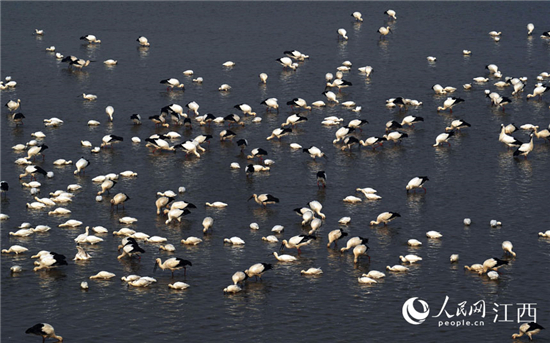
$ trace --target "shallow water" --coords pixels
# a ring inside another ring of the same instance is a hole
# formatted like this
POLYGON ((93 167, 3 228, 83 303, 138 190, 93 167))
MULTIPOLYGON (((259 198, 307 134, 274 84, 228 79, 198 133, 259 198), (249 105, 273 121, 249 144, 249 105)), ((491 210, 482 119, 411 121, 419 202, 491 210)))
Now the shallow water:
MULTIPOLYGON (((543 291, 550 281, 545 264, 550 254, 550 239, 539 239, 536 233, 550 229, 546 220, 550 145, 538 139, 528 159, 517 158, 497 139, 500 123, 548 125, 548 98, 525 100, 540 72, 550 71, 550 43, 540 38, 549 8, 545 2, 461 3, 390 3, 399 18, 388 23, 394 32, 381 42, 376 30, 387 22, 387 4, 376 2, 272 2, 268 3, 122 2, 2 2, 2 78, 10 74, 19 86, 2 92, 2 101, 21 98, 25 124, 16 126, 3 106, 2 120, 2 179, 10 183, 10 191, 0 204, 10 220, 2 222, 2 249, 18 243, 31 251, 20 256, 2 254, 2 338, 7 341, 26 341, 24 330, 38 322, 50 322, 67 341, 151 342, 166 341, 354 341, 458 341, 502 342, 518 330, 518 304, 536 303, 537 322, 547 327, 550 308, 543 291), (46 158, 35 163, 56 174, 53 179, 37 178, 42 184, 40 198, 76 182, 83 187, 68 207, 72 215, 56 217, 24 208, 32 199, 29 190, 19 186, 18 176, 25 169, 12 162, 25 154, 12 151, 14 144, 25 143, 39 130, 46 134, 46 158), (407 114, 385 107, 385 99, 398 96, 420 100, 423 105, 406 113, 424 117, 425 121, 405 130, 410 136, 400 144, 342 152, 332 141, 337 128, 320 125, 324 117, 336 115, 345 119, 363 118, 370 121, 356 137, 382 136, 387 120, 400 120, 407 114), (232 106, 248 102, 264 121, 231 129, 251 143, 243 155, 234 142, 220 142, 217 137, 227 125, 157 128, 146 118, 171 102, 183 105, 193 100, 200 104, 199 112, 224 116, 238 111, 232 106), (84 247, 94 257, 85 263, 71 261, 76 251, 73 240, 87 226, 101 225, 112 231, 124 227, 117 221, 126 215, 138 218, 132 229, 168 238, 178 249, 172 254, 158 251, 157 245, 141 243, 146 252, 140 260, 116 260, 119 238, 108 233, 99 245, 84 247), (354 63, 344 78, 354 84, 337 95, 340 101, 352 100, 363 107, 359 114, 336 105, 301 113, 309 118, 280 141, 264 139, 292 113, 286 101, 299 96, 310 102, 324 100, 324 74, 332 72, 346 59, 354 63), (261 241, 275 224, 286 226, 280 240, 304 232, 293 209, 313 200, 321 201, 326 218, 316 241, 305 248, 295 264, 277 262, 272 254, 280 246, 261 241), (526 91, 503 110, 492 109, 482 90, 489 88, 511 98, 511 88, 497 89, 491 84, 477 84, 468 92, 461 88, 474 77, 489 75, 484 65, 496 63, 505 76, 528 76, 526 91), (172 145, 205 133, 215 136, 200 159, 170 152, 154 153, 143 142, 150 134, 176 130, 183 136, 172 145), (327 235, 344 215, 352 217, 348 235, 369 237, 370 261, 364 257, 354 267, 353 256, 326 247, 327 235), (483 327, 438 327, 438 314, 447 295, 450 314, 463 301, 488 303, 483 327), (181 223, 164 224, 165 217, 155 215, 156 192, 182 187, 187 191, 177 197, 198 205, 181 223), (398 255, 418 254, 424 259, 405 274, 389 273, 376 285, 358 284, 360 274, 399 263, 398 255), (231 283, 231 275, 260 261, 274 264, 261 281, 250 280, 242 293, 225 296, 221 290, 231 283), (246 177, 243 170, 230 170, 231 161, 247 165, 246 154, 254 147, 262 147, 276 163, 269 172, 246 177), (463 267, 495 256, 510 260, 497 281, 465 272, 463 267), (49 271, 33 272, 31 255, 42 249, 65 253, 70 265, 49 271), (100 185, 90 181, 94 176, 127 170, 138 172, 138 178, 122 178, 102 203, 94 200, 100 185), (428 302, 431 316, 421 325, 409 325, 402 316, 403 303, 413 296, 428 302), (186 275, 152 270, 154 259, 178 256, 194 262, 186 275), (432 84, 457 87, 456 95, 466 100, 450 112, 435 112, 447 97, 433 95, 432 84), (451 146, 432 147, 435 138, 456 117, 473 124, 450 140, 451 146), (75 73, 44 49, 52 45, 61 53, 97 61, 75 73), (285 71, 275 60, 292 48, 311 56, 295 71, 285 71), (374 187, 383 199, 350 205, 341 201, 358 187, 374 187), (123 135, 124 141, 95 155, 79 144, 82 139, 98 145, 105 134, 123 135), (22 222, 52 226, 51 231, 20 239, 9 236, 22 222), (130 274, 154 276, 159 282, 146 289, 129 288, 118 278, 130 274), (84 175, 73 176, 74 166, 53 167, 55 158, 78 160, 82 155, 92 162, 84 175), (290 142, 321 147, 329 159, 315 160, 289 147, 290 142), (265 210, 248 199, 252 193, 270 193, 282 200, 265 210), (407 194, 404 187, 413 176, 428 175, 427 191, 407 194), (117 274, 113 281, 88 280, 91 290, 83 293, 78 284, 102 269, 117 274), (386 227, 367 225, 382 211, 400 212, 401 216, 386 227), (119 191, 131 196, 124 210, 111 211, 108 200, 119 191), (493 303, 509 304, 509 322, 494 321, 493 303), (158 81, 175 76, 185 84, 185 91, 167 91, 158 81), (279 98, 280 113, 266 113, 261 101, 269 97, 279 98), (500 245, 505 240, 512 241, 518 258, 503 257, 500 245), (214 232, 203 237, 201 222, 206 215, 214 218, 214 232), (247 242, 243 248, 223 245, 223 237, 239 236, 247 242), (180 239, 193 235, 205 240, 195 247, 179 245, 180 239), (329 187, 319 190, 314 174, 325 169, 329 187), (60 117, 65 123, 56 129, 43 126, 43 118, 60 117), (85 45, 78 37, 91 33, 103 41, 100 45, 85 45), (171 291, 166 284, 183 280, 192 287, 184 291, 171 291), (85 222, 75 230, 56 227, 70 218, 85 222), (200 86, 181 73, 188 68, 206 80, 200 86), (301 276, 299 270, 321 266, 323 276, 301 276), (207 201, 225 201, 229 206, 224 209, 204 208, 207 201), (336 29, 347 28, 349 41, 337 41, 336 29), (147 36, 152 47, 139 49, 136 37, 147 36), (356 69, 367 64, 375 69, 368 79, 356 69), (115 108, 114 123, 109 123, 104 110, 109 104, 115 108), (141 113, 144 125, 132 126, 130 114, 141 113), (502 31, 502 40, 496 44, 487 33, 493 30, 502 31), (442 240, 426 239, 426 231, 441 231, 442 240), (362 11, 365 22, 353 23, 351 12, 362 11), (424 242, 421 248, 407 247, 409 237, 424 242), (525 25, 533 21, 536 34, 527 38, 525 25), (96 102, 82 101, 81 93, 97 94, 96 102), (9 267, 22 265, 25 271, 12 277, 9 267), (223 82, 232 85, 230 93, 217 92, 223 82), (270 75, 266 85, 258 84, 261 71, 270 75), (110 58, 118 60, 117 66, 107 67, 101 62, 110 58), (452 253, 460 254, 459 264, 448 263, 452 253), (490 219, 502 220, 502 227, 490 228, 490 219), (97 128, 85 125, 90 118, 102 122, 97 128), (44 37, 33 36, 34 28, 44 28, 44 37), (220 66, 229 59, 237 63, 230 69, 220 66), (248 229, 251 221, 260 224, 259 232, 248 229), (465 216, 473 219, 470 228, 461 224, 465 216), (133 135, 142 138, 140 145, 130 142, 133 135), (426 62, 429 55, 437 56, 437 63, 426 62), (472 50, 472 56, 463 57, 462 49, 472 50)), ((519 132, 513 135, 526 142, 529 133, 519 132)))

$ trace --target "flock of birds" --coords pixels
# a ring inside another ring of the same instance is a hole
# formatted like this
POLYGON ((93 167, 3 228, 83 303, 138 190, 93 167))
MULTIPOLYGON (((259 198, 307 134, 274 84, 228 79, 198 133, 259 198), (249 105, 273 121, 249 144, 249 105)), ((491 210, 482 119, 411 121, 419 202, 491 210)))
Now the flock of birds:
MULTIPOLYGON (((77 182, 40 199, 40 177, 45 183, 55 175, 35 163, 40 156, 45 162, 45 151, 50 148, 44 142, 45 134, 39 131, 33 134, 33 140, 13 147, 15 153, 27 153, 26 157, 18 158, 15 162, 25 169, 19 176, 22 187, 28 187, 33 200, 26 204, 28 209, 42 211, 56 207, 48 212, 48 216, 70 216, 71 210, 67 208, 76 199, 81 186, 77 182)), ((174 103, 161 108, 159 114, 147 118, 159 129, 172 127, 188 129, 226 123, 229 127, 219 133, 220 141, 230 141, 238 135, 231 130, 232 126, 245 126, 249 117, 252 123, 260 123, 261 119, 249 104, 241 103, 233 107, 243 113, 217 117, 209 113, 200 116, 198 102, 192 101, 183 106, 174 103)), ((352 101, 340 102, 338 98, 341 91, 354 85, 343 77, 351 70, 352 62, 345 61, 335 74, 325 74, 325 99, 308 104, 306 100, 297 97, 287 102, 293 113, 278 127, 265 140, 280 140, 308 121, 307 113, 314 107, 324 107, 329 103, 338 104, 359 114, 362 107, 352 101)), ((343 126, 341 117, 324 118, 323 125, 338 126, 333 142, 342 151, 351 150, 354 145, 370 147, 374 150, 391 141, 397 145, 411 134, 403 131, 406 127, 414 128, 425 120, 421 117, 407 114, 400 123, 393 120, 386 123, 383 135, 360 139, 353 135, 369 122, 364 119, 355 119, 343 126)), ((302 218, 301 224, 307 232, 282 240, 279 251, 274 251, 273 256, 278 262, 289 263, 299 260, 302 249, 321 237, 320 229, 324 223, 323 204, 313 199, 305 207, 293 209, 302 218), (284 249, 296 249, 296 256, 284 253, 284 249)), ((172 144, 172 140, 182 137, 177 131, 156 133, 145 139, 145 147, 151 147, 151 153, 182 150, 188 158, 199 158, 209 150, 201 145, 209 145, 213 135, 203 134, 179 144, 172 144)), ((533 150, 535 138, 550 141, 549 128, 540 129, 540 125, 526 124, 519 126, 502 124, 499 140, 510 148, 515 148, 514 156, 526 156, 533 150), (522 142, 511 135, 517 130, 531 131, 529 142, 522 142)), ((117 259, 141 259, 144 244, 156 245, 160 251, 171 253, 177 250, 165 237, 153 236, 126 227, 111 233, 122 238, 117 259)), ((180 221, 198 207, 190 202, 176 199, 186 191, 181 186, 177 193, 172 191, 158 192, 155 204, 157 216, 166 216, 165 225, 180 221)), ((97 176, 91 180, 100 186, 95 199, 99 202, 110 197, 111 211, 116 211, 132 198, 123 192, 111 193, 120 178, 136 178, 138 173, 128 170, 123 172, 97 176)), ((269 262, 259 262, 232 275, 232 284, 222 289, 226 293, 237 293, 246 289, 244 285, 253 278, 257 280, 275 267, 269 262)), ((75 263, 94 258, 85 249, 86 245, 101 244, 109 231, 101 226, 85 226, 85 232, 75 237, 76 248, 75 263)), ((506 77, 494 84, 499 88, 513 87, 512 98, 487 90, 486 94, 493 106, 504 111, 505 106, 521 95, 527 83, 526 77, 506 77)), ((230 165, 234 169, 244 169, 247 177, 270 170, 275 161, 267 158, 268 150, 258 146, 268 144, 255 141, 256 145, 247 156, 249 163, 243 168, 236 161, 230 165)), ((35 272, 43 272, 68 264, 67 257, 57 252, 42 250, 33 255, 35 272)), ((495 281, 499 278, 498 269, 508 264, 508 260, 492 257, 481 263, 463 267, 495 281)), ((340 252, 352 251, 355 265, 365 256, 370 262, 368 238, 359 236, 349 237, 340 252)), ((154 269, 170 270, 173 279, 175 271, 183 270, 184 278, 193 262, 179 257, 172 257, 165 259, 155 258, 154 269)), ((472 125, 461 119, 455 119, 435 139, 433 146, 450 145, 449 138, 472 125)), ((285 56, 276 60, 285 69, 297 70, 310 57, 296 50, 284 51, 285 56)), ((125 140, 120 135, 108 134, 96 145, 84 140, 80 142, 82 146, 91 148, 91 153, 100 153, 125 140)), ((16 231, 9 233, 10 237, 25 242, 24 237, 51 230, 51 226, 22 223, 16 231)), ((400 273, 409 271, 408 265, 422 261, 422 257, 414 254, 399 255, 400 264, 386 266, 387 272, 400 273)), ((56 53, 56 58, 68 64, 67 68, 76 73, 90 65, 92 61, 56 53)), ((386 106, 406 112, 408 108, 422 106, 421 101, 400 97, 387 99, 386 106)), ((382 199, 374 188, 356 188, 365 198, 352 195, 343 198, 344 202, 355 203, 382 199)), ((122 281, 133 287, 149 287, 158 281, 150 276, 128 275, 121 277, 122 281)), ((40 322, 25 332, 62 341, 50 324, 40 322)), ((17 99, 8 101, 5 105, 16 125, 23 125, 24 114, 19 111, 24 101, 17 99)), ((279 204, 280 200, 273 194, 251 194, 250 199, 263 208, 279 204)), ((427 176, 413 176, 404 187, 407 192, 426 191, 427 176)), ((303 147, 296 143, 291 143, 289 148, 302 151, 314 159, 327 158, 327 154, 316 146, 303 147)), ((550 76, 544 71, 537 78, 539 82, 526 97, 540 99, 550 87, 541 82, 550 76)), ((370 222, 370 226, 385 225, 401 217, 400 213, 388 211, 381 213, 370 222)), ((472 78, 476 84, 488 83, 489 78, 502 78, 502 74, 496 64, 487 64, 488 77, 483 76, 472 78)), ((349 235, 342 227, 331 231, 326 235, 328 249, 349 235)), ((371 270, 357 279, 359 283, 374 284, 387 275, 382 271, 371 270)), ((530 338, 544 328, 536 323, 525 323, 513 338, 526 335, 530 338)), ((381 40, 392 34, 392 22, 397 19, 396 11, 388 10, 389 25, 381 27, 378 31, 381 40)), ((436 111, 450 111, 465 100, 450 95, 436 111)), ((74 162, 74 175, 85 174, 90 166, 90 159, 82 157, 74 162)), ((159 80, 170 93, 186 87, 177 78, 159 80)), ((277 225, 271 229, 273 234, 261 238, 266 242, 278 243, 285 226, 277 225)), ((279 111, 278 98, 267 98, 259 104, 265 106, 265 112, 279 111)), ((2 250, 3 254, 24 254, 29 250, 21 245, 16 244, 2 250)), ((432 87, 435 94, 443 95, 455 92, 456 87, 436 85, 432 87)), ((204 235, 211 234, 215 219, 206 216, 202 223, 204 235)), ((317 173, 317 187, 327 188, 327 173, 320 169, 317 173)), ((106 280, 114 278, 116 274, 106 271, 101 271, 88 278, 106 280)), ((44 126, 62 127, 64 121, 56 117, 44 119, 44 126)), ((510 258, 517 257, 509 240, 502 243, 503 252, 510 258)), ((190 236, 181 240, 183 245, 199 245, 203 241, 200 237, 190 236)), ((2 90, 16 87, 18 83, 7 76, 0 84, 2 90)), ((172 290, 183 290, 191 287, 186 282, 176 281, 168 285, 172 290)), ((58 227, 78 228, 84 223, 70 218, 58 227)), ((238 236, 223 239, 225 244, 244 245, 245 241, 238 236)), ((92 34, 79 37, 89 44, 100 44, 101 40, 92 34)), ((323 275, 321 268, 311 267, 299 273, 305 275, 323 275)), ((9 196, 10 184, 2 180, 0 187, 3 199, 9 196)), ((67 159, 58 159, 51 162, 57 166, 71 166, 74 161, 67 159)), ((248 139, 240 138, 236 143, 243 153, 249 146, 248 139)), ((431 240, 442 239, 442 233, 429 230, 425 235, 431 240)), ((108 122, 114 122, 114 107, 108 106, 105 110, 108 122)), ((358 68, 360 73, 369 78, 374 68, 367 66, 358 68)), ((139 219, 131 217, 122 217, 120 224, 133 225, 139 219)), ((140 36, 136 40, 142 48, 151 46, 147 38, 140 36)), ((227 203, 215 201, 204 205, 217 208, 228 207, 227 203)), ((134 114, 129 118, 134 125, 142 125, 140 114, 134 114)), ((342 28, 337 30, 338 39, 348 40, 347 31, 342 28)), ((351 217, 342 217, 338 222, 343 228, 351 222, 351 217)), ((96 95, 83 93, 82 98, 88 101, 98 100, 96 95)), ((408 246, 418 247, 422 245, 418 239, 409 239, 408 246)), ((232 90, 228 84, 223 84, 217 89, 223 93, 232 90)), ((12 273, 21 273, 25 266, 11 266, 12 273)), ((353 12, 352 17, 358 21, 363 21, 361 12, 353 12)), ((261 83, 267 83, 268 75, 262 72, 259 76, 261 83)), ((459 262, 459 254, 451 254, 450 263, 459 262)), ((500 39, 501 32, 490 32, 495 41, 500 39)), ((88 281, 81 281, 81 289, 89 290, 88 281)), ((109 59, 103 62, 108 65, 116 65, 118 61, 109 59)), ((141 142, 140 137, 132 137, 131 141, 137 145, 141 142)), ((230 69, 235 63, 228 60, 223 66, 230 69)), ((249 229, 258 231, 259 225, 252 222, 249 229)), ((528 35, 532 34, 535 26, 528 24, 528 35)), ((203 77, 195 77, 192 82, 203 83, 203 77)), ((100 125, 100 121, 90 120, 87 125, 100 125)), ((436 63, 436 57, 428 56, 429 63, 436 63)), ((538 235, 550 238, 550 230, 538 235)), ((464 90, 472 89, 472 84, 463 84, 464 90)), ((550 38, 549 32, 544 32, 541 37, 545 39, 550 38)), ((192 76, 194 71, 186 70, 183 75, 192 76)), ((43 35, 45 31, 36 29, 35 35, 43 35)), ((8 220, 9 216, 1 213, 1 220, 8 220)), ((472 220, 465 218, 464 224, 469 226, 472 220)), ((47 51, 56 52, 53 45, 47 51)), ((463 55, 470 55, 470 51, 464 50, 463 55)))

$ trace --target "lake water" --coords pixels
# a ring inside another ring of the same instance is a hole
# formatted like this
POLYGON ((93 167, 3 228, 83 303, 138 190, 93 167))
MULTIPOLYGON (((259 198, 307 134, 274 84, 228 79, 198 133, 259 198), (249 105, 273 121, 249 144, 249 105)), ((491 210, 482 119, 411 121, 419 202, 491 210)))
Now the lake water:
MULTIPOLYGON (((1 92, 2 101, 21 99, 24 124, 17 126, 4 106, 1 124, 2 179, 11 185, 0 211, 11 217, 1 225, 2 249, 18 243, 30 250, 21 256, 2 254, 2 341, 31 341, 24 330, 39 322, 51 323, 66 342, 108 342, 245 341, 264 342, 373 341, 377 342, 464 341, 504 342, 517 331, 521 321, 534 321, 549 327, 550 303, 548 298, 550 239, 539 238, 537 232, 550 230, 548 215, 550 144, 538 138, 528 158, 512 158, 513 151, 497 140, 501 123, 534 124, 546 129, 550 121, 549 96, 527 100, 540 73, 550 71, 550 42, 539 37, 547 29, 549 6, 546 2, 25 2, 1 2, 2 78, 11 74, 18 87, 1 92), (25 168, 12 162, 26 155, 10 148, 28 142, 35 131, 44 131, 49 149, 35 163, 56 174, 52 179, 37 178, 42 184, 39 198, 73 183, 80 184, 67 216, 47 216, 47 210, 27 210, 24 205, 33 200, 28 188, 21 187, 18 178, 25 168), (107 233, 102 243, 85 247, 93 259, 74 263, 75 238, 87 226, 105 226, 110 232, 125 227, 117 221, 126 215, 138 218, 134 230, 165 237, 176 246, 176 253, 160 252, 156 244, 140 243, 146 252, 141 259, 116 259, 120 238, 107 233), (196 100, 200 114, 242 114, 232 106, 248 102, 263 120, 257 125, 247 116, 245 126, 232 128, 237 134, 233 141, 219 142, 218 135, 227 125, 157 128, 148 118, 170 103, 183 105, 196 100), (366 147, 343 152, 339 143, 332 144, 337 127, 320 124, 326 116, 369 120, 356 137, 382 136, 387 120, 400 120, 408 113, 426 119, 405 131, 410 136, 400 144, 387 143, 375 151, 366 147), (354 84, 337 95, 340 101, 352 100, 363 108, 357 113, 336 104, 301 112, 309 119, 279 141, 265 138, 293 112, 286 102, 298 96, 310 102, 324 99, 325 77, 348 59, 354 65, 343 77, 354 84), (306 232, 294 210, 313 200, 321 201, 326 218, 316 241, 304 248, 296 263, 281 263, 272 254, 280 245, 261 241, 275 224, 286 227, 279 240, 306 232), (152 134, 176 131, 183 136, 172 145, 205 133, 215 136, 200 158, 170 152, 152 152, 143 141, 152 134), (177 198, 198 205, 181 223, 164 224, 166 217, 156 215, 156 192, 186 188, 177 198), (341 227, 351 236, 369 237, 370 260, 363 256, 355 266, 352 254, 326 247, 328 231, 341 227), (461 86, 477 76, 490 76, 484 66, 494 62, 505 76, 529 77, 523 93, 513 97, 511 87, 496 89, 494 77, 466 92, 461 86), (274 264, 261 281, 250 280, 239 294, 223 295, 233 273, 259 262, 274 264), (399 263, 398 256, 410 253, 423 257, 404 274, 386 272, 386 278, 371 286, 357 283, 361 274, 399 263), (270 172, 245 176, 246 155, 254 147, 262 147, 275 162, 270 172), (34 273, 31 256, 41 249, 66 254, 70 265, 34 273), (498 281, 464 271, 463 267, 492 257, 508 259, 498 281), (422 325, 409 325, 402 316, 403 303, 413 296, 429 303, 430 315, 422 325), (121 178, 103 202, 94 201, 100 186, 90 180, 96 176, 129 170, 139 173, 137 178, 121 178), (153 270, 154 259, 176 256, 193 261, 187 273, 153 270), (432 147, 436 137, 456 117, 473 124, 450 139, 450 146, 432 147), (434 83, 458 88, 453 95, 465 99, 450 112, 436 112, 447 96, 435 95, 431 88, 434 83), (54 45, 60 53, 96 61, 81 71, 72 71, 45 48, 54 45), (294 71, 284 70, 275 60, 293 48, 311 56, 294 71), (360 187, 374 187, 383 199, 352 204, 341 201, 360 187), (95 155, 79 143, 85 139, 98 147, 104 134, 122 135, 124 141, 95 155), (52 226, 52 230, 21 239, 9 236, 22 222, 52 226), (154 277, 159 281, 146 289, 128 287, 119 277, 131 274, 154 277), (74 176, 75 166, 56 167, 51 163, 58 158, 77 161, 82 155, 91 162, 84 175, 74 176), (424 102, 405 111, 386 108, 384 100, 399 96, 424 102), (492 107, 483 90, 490 89, 513 99, 504 111, 492 107), (405 187, 411 177, 428 175, 427 192, 406 193, 405 187), (264 209, 248 199, 253 193, 271 193, 281 201, 264 209), (368 225, 383 211, 399 212, 402 216, 385 227, 368 225), (289 143, 320 147, 329 158, 314 160, 289 143), (108 200, 119 191, 131 196, 124 209, 112 212, 108 200), (185 90, 167 91, 159 80, 175 77, 185 84, 185 90), (278 97, 281 111, 268 113, 260 102, 269 97, 278 97), (112 281, 87 280, 102 269, 117 274, 112 281), (329 177, 327 189, 317 188, 315 173, 324 169, 329 177), (214 218, 214 232, 203 236, 201 222, 206 215, 214 218), (205 242, 191 248, 178 243, 188 236, 200 236, 205 242), (223 245, 223 237, 240 236, 246 243, 244 247, 223 245), (518 257, 503 256, 501 242, 511 240, 518 257), (57 128, 45 127, 42 120, 55 116, 65 121, 57 128), (166 285, 179 280, 191 285, 186 291, 173 291, 166 285), (301 276, 299 270, 321 266, 322 276, 301 276), (486 315, 468 312, 473 304, 485 300, 486 315), (57 227, 70 218, 85 223, 76 229, 57 227), (86 44, 78 37, 94 33, 102 44, 86 44), (228 203, 225 209, 210 209, 203 205, 216 200, 228 203), (142 35, 148 37, 151 47, 141 49, 135 39, 142 35), (389 25, 393 32, 380 41, 378 27, 389 25), (143 124, 135 127, 129 118, 132 113, 141 113, 143 124), (243 137, 250 143, 243 154, 234 142, 243 137), (346 28, 350 40, 337 40, 337 28, 346 28), (438 325, 447 315, 439 310, 447 310, 455 326, 438 325), (441 231, 441 240, 426 239, 426 231, 441 231), (115 110, 113 123, 108 122, 105 107, 111 105, 115 110), (406 244, 411 237, 422 241, 422 247, 412 248, 406 244), (369 78, 356 69, 368 65, 374 68, 369 78), (398 19, 389 21, 383 12, 392 7, 398 19), (477 325, 456 327, 456 320, 476 321, 477 325), (83 101, 81 93, 97 94, 97 101, 83 101), (343 215, 353 218, 347 227, 337 224, 343 215), (12 276, 9 267, 21 264, 23 272, 12 276), (494 30, 503 32, 497 43, 487 33, 494 30), (354 10, 363 13, 364 22, 353 22, 354 10), (535 33, 528 38, 526 24, 535 23, 535 33), (258 83, 261 71, 269 75, 266 85, 258 83), (461 254, 458 264, 448 263, 453 253, 461 254), (217 91, 222 82, 232 86, 229 92, 217 91), (86 279, 91 287, 86 293, 78 285, 86 279), (503 222, 497 229, 488 224, 493 218, 503 222), (115 67, 102 64, 106 59, 119 60, 115 67), (221 66, 228 59, 237 63, 232 69, 221 66), (91 118, 102 122, 98 127, 86 126, 91 118), (230 162, 239 162, 241 170, 230 170, 230 162), (473 219, 470 228, 462 225, 465 217, 473 219), (34 36, 34 28, 44 29, 44 36, 34 36), (189 68, 196 73, 190 78, 181 73, 189 68), (257 232, 248 227, 253 221, 261 226, 257 232), (204 78, 202 85, 191 81, 197 75, 204 78), (141 137, 140 145, 130 142, 133 136, 141 137), (429 55, 438 57, 434 64, 425 59, 429 55), (465 313, 456 314, 463 301, 465 313), (523 311, 529 303, 535 311, 523 311)), ((513 136, 527 142, 529 133, 519 130, 513 136)), ((547 329, 536 340, 548 340, 547 329)))

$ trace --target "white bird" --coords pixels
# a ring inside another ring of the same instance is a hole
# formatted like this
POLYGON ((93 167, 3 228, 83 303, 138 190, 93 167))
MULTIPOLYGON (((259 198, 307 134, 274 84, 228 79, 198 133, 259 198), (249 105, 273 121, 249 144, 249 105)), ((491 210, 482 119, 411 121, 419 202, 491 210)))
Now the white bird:
POLYGON ((341 36, 344 40, 348 40, 347 32, 344 28, 340 28, 337 30, 338 36, 339 34, 338 38, 339 40, 341 36))
POLYGON ((442 236, 442 234, 436 231, 431 230, 433 231, 428 231, 426 234, 427 237, 430 238, 434 239, 441 238, 442 236))
POLYGON ((175 250, 175 249, 174 245, 170 244, 167 244, 159 246, 159 250, 161 250, 169 252, 174 252, 175 250))
POLYGON ((136 233, 136 231, 128 228, 121 228, 121 229, 117 231, 113 231, 113 235, 122 236, 127 236, 127 237, 132 235, 136 233))
POLYGON ((179 282, 171 283, 173 284, 168 284, 168 287, 172 289, 178 290, 182 290, 186 289, 190 287, 190 285, 186 283, 178 281, 179 282))
POLYGON ((284 231, 284 226, 280 225, 276 225, 272 227, 271 231, 276 233, 279 234, 284 231))
POLYGON ((204 241, 203 240, 197 237, 193 236, 189 236, 188 238, 184 239, 181 240, 181 244, 190 245, 197 245, 204 241))
POLYGON ((20 245, 13 245, 8 249, 2 249, 1 253, 8 253, 6 254, 12 253, 19 254, 28 251, 28 249, 20 245))
MULTIPOLYGON (((208 230, 212 228, 214 221, 212 217, 205 217, 203 220, 202 224, 203 226, 203 232, 207 232, 208 230)), ((216 205, 215 207, 217 207, 216 205)))
POLYGON ((343 217, 339 219, 338 223, 344 225, 346 225, 350 223, 351 221, 351 217, 343 217))
POLYGON ((516 253, 512 250, 513 248, 513 244, 509 241, 504 241, 502 244, 502 248, 505 253, 508 253, 515 257, 516 257, 516 253))
POLYGON ((81 246, 78 246, 76 247, 78 251, 75 256, 74 259, 75 261, 80 260, 87 260, 91 258, 91 255, 86 252, 81 246))
POLYGON ((326 91, 322 93, 326 97, 327 101, 336 103, 337 105, 339 102, 336 98, 336 94, 334 92, 330 91, 326 91))
POLYGON ((261 81, 261 82, 265 84, 268 78, 268 75, 265 73, 261 73, 260 72, 259 77, 261 81))
POLYGON ((82 223, 82 222, 78 220, 70 219, 63 223, 58 225, 58 227, 73 227, 71 228, 77 227, 83 224, 82 223))
POLYGON ((387 270, 395 272, 405 272, 409 271, 409 268, 406 267, 401 265, 396 265, 392 266, 387 266, 386 269, 387 270))
POLYGON ((278 238, 277 237, 273 235, 268 235, 270 236, 262 237, 262 240, 266 241, 270 243, 276 243, 278 242, 278 238))
POLYGON ((103 63, 106 65, 110 65, 108 66, 115 65, 119 62, 117 60, 109 59, 105 60, 103 63))
POLYGON ((104 271, 100 271, 95 275, 88 277, 91 279, 101 279, 108 280, 116 276, 115 274, 110 272, 104 271))
POLYGON ((244 245, 245 243, 245 241, 238 237, 234 236, 233 237, 224 239, 224 243, 229 243, 235 245, 244 245))
POLYGON ((225 288, 224 288, 223 292, 226 293, 237 293, 243 290, 242 289, 242 288, 237 285, 230 285, 225 288))
POLYGON ((355 203, 362 202, 361 198, 360 198, 353 196, 349 195, 351 196, 347 196, 342 200, 345 202, 351 203, 355 203))
POLYGON ((278 261, 285 262, 292 262, 297 260, 297 258, 293 256, 286 254, 280 255, 276 252, 273 252, 273 254, 278 261))
POLYGON ((383 278, 386 276, 385 273, 378 271, 374 270, 370 270, 368 274, 364 274, 361 276, 365 276, 374 279, 378 279, 383 278))
POLYGON ((324 220, 325 218, 325 216, 321 211, 323 207, 323 206, 319 201, 315 200, 309 202, 308 205, 311 209, 314 212, 318 215, 324 220))
POLYGON ((527 94, 527 98, 531 98, 534 97, 539 96, 539 99, 542 98, 543 93, 544 93, 550 90, 550 87, 547 86, 542 84, 537 84, 535 88, 534 89, 532 94, 527 94))
POLYGON ((359 283, 368 284, 373 284, 377 283, 377 281, 369 277, 365 276, 367 274, 363 274, 363 276, 359 277, 358 280, 359 283))
POLYGON ((488 81, 490 79, 483 77, 475 77, 474 76, 473 81, 480 83, 483 83, 488 81))
POLYGON ((535 27, 534 24, 530 23, 528 24, 527 25, 527 32, 528 30, 527 34, 530 35, 531 35, 534 30, 535 27))
POLYGON ((420 246, 423 244, 419 241, 415 239, 409 239, 407 242, 408 245, 411 246, 415 247, 420 246))
POLYGON ((411 263, 409 264, 415 263, 422 260, 422 258, 416 255, 412 254, 409 254, 404 256, 400 255, 399 258, 400 258, 402 262, 407 263, 411 263))
POLYGON ((455 263, 458 262, 459 258, 459 255, 457 254, 452 254, 450 257, 450 261, 451 263, 455 263))
MULTIPOLYGON (((369 248, 368 247, 367 245, 363 244, 359 244, 353 248, 354 259, 354 263, 357 263, 360 256, 362 255, 366 255, 368 256, 367 252, 369 248)), ((369 257, 369 262, 370 260, 370 255, 369 257)))
POLYGON ((304 275, 319 275, 323 273, 323 272, 319 266, 319 268, 311 267, 309 269, 305 270, 301 270, 301 274, 304 275))
POLYGON ((222 64, 225 67, 231 67, 235 66, 235 62, 231 61, 227 61, 222 64))
POLYGON ((532 133, 530 136, 530 140, 528 143, 524 143, 519 146, 518 149, 514 152, 513 156, 516 157, 520 155, 523 155, 526 160, 528 154, 532 151, 534 146, 533 143, 533 138, 534 134, 532 133))
POLYGON ((427 59, 429 62, 436 62, 437 58, 433 56, 428 56, 427 59))

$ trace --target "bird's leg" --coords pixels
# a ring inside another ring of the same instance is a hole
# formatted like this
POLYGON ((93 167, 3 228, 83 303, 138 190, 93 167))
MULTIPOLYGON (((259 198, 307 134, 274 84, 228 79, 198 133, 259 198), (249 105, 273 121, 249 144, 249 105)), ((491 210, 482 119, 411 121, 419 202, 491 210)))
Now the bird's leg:
POLYGON ((427 191, 425 187, 421 187, 424 189, 425 193, 427 193, 427 191))

